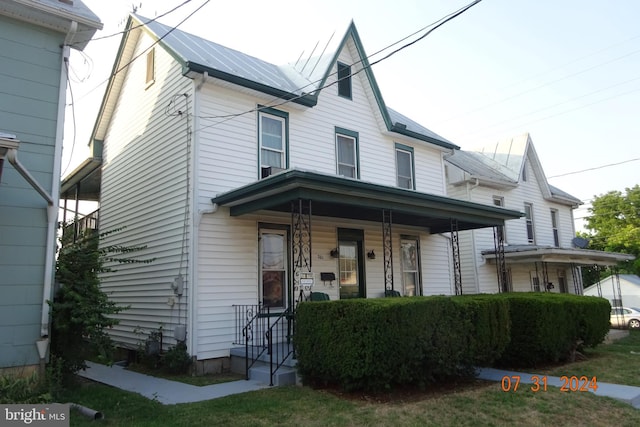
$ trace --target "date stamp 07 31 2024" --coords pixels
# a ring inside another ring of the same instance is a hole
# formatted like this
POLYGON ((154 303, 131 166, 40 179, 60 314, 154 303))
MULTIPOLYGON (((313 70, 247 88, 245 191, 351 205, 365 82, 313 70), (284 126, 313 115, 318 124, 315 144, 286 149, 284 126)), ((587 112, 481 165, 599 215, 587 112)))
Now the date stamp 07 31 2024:
MULTIPOLYGON (((560 376, 561 384, 559 388, 561 392, 595 392, 598 388, 596 376, 590 378, 586 376, 560 376)), ((546 392, 548 384, 547 376, 541 375, 532 375, 522 382, 526 382, 532 392, 546 392)), ((511 375, 507 376, 503 376, 501 382, 501 389, 505 392, 516 392, 520 388, 520 384, 523 379, 520 375, 511 375)))

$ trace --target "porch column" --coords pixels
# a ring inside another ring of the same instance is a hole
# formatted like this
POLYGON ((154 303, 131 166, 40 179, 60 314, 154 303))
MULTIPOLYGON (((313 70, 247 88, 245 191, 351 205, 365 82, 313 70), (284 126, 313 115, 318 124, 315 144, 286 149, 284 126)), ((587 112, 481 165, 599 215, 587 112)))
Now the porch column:
POLYGON ((451 218, 450 225, 452 250, 453 264, 455 295, 462 295, 462 278, 461 274, 460 253, 459 244, 458 223, 457 219, 451 218))
POLYGON ((549 289, 548 288, 549 281, 548 270, 548 266, 547 262, 542 262, 543 283, 544 291, 544 292, 548 292, 551 290, 549 289))
POLYGON ((303 279, 312 279, 311 266, 312 268, 311 223, 311 200, 298 199, 291 202, 291 227, 292 239, 291 239, 293 267, 293 286, 296 302, 304 300, 309 296, 304 293, 310 290, 310 286, 303 279))
POLYGON ((392 239, 392 211, 384 209, 382 211, 382 234, 383 246, 384 268, 385 290, 394 290, 393 270, 392 239))
POLYGON ((596 285, 599 298, 600 297, 602 297, 602 292, 600 280, 601 280, 600 269, 597 265, 594 265, 594 268, 597 274, 597 280, 596 285))
POLYGON ((498 292, 509 292, 508 286, 506 263, 504 253, 504 235, 503 231, 502 226, 495 226, 493 229, 494 235, 495 257, 496 268, 497 272, 498 288, 498 292))

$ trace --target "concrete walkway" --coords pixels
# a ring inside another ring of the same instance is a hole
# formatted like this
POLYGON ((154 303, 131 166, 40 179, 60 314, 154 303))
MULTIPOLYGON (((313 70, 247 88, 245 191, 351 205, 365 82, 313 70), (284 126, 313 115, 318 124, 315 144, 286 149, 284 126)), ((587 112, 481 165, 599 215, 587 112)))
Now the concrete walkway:
POLYGON ((142 374, 127 370, 120 366, 115 365, 111 367, 87 361, 87 369, 77 374, 82 377, 128 391, 135 392, 149 399, 156 400, 163 404, 173 404, 195 402, 214 399, 230 395, 268 388, 268 385, 250 380, 241 380, 206 386, 196 386, 142 374))
MULTIPOLYGON (((114 365, 110 367, 92 362, 87 362, 88 368, 78 373, 82 377, 128 391, 134 392, 164 404, 173 404, 195 402, 214 399, 230 395, 268 388, 270 387, 262 382, 241 380, 206 386, 195 386, 142 374, 127 370, 120 366, 114 365)), ((636 408, 640 408, 640 387, 606 383, 597 381, 597 390, 587 389, 596 395, 610 397, 629 404, 636 408)), ((491 381, 501 382, 505 376, 513 377, 518 376, 520 383, 519 390, 529 388, 534 376, 540 378, 544 375, 502 370, 490 368, 480 368, 478 372, 478 378, 491 381)), ((575 388, 577 384, 566 384, 558 377, 546 376, 548 387, 560 387, 564 385, 575 388)))
MULTIPOLYGON (((542 387, 541 377, 546 377, 547 386, 571 388, 577 389, 582 383, 574 381, 571 385, 557 377, 547 376, 540 374, 534 374, 511 371, 507 371, 490 368, 481 368, 478 372, 478 379, 501 382, 506 375, 511 378, 518 377, 520 383, 519 390, 527 389, 531 388, 530 384, 534 384, 532 377, 537 376, 539 384, 542 387)), ((631 386, 600 382, 596 378, 597 384, 597 390, 593 390, 587 387, 587 391, 591 392, 598 396, 605 396, 613 398, 629 404, 636 408, 640 408, 640 387, 631 386)), ((516 383, 513 379, 511 388, 516 383)), ((510 386, 505 381, 505 388, 510 386)), ((580 392, 570 390, 569 393, 580 392)))

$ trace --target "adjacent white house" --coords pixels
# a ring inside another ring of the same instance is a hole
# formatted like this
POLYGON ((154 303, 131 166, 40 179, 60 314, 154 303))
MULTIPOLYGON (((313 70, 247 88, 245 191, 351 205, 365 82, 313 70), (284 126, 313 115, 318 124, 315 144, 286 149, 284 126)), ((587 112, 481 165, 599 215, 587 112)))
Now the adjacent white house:
POLYGON ((541 164, 529 134, 523 134, 474 151, 455 150, 452 154, 445 156, 448 188, 450 196, 477 203, 489 204, 523 212, 523 217, 506 223, 503 228, 470 230, 460 233, 461 269, 463 293, 488 293, 506 291, 545 291, 581 294, 583 287, 579 267, 592 265, 612 266, 621 261, 635 259, 631 255, 590 250, 584 248, 580 240, 575 238, 573 210, 583 202, 548 183, 541 164))
POLYGON ((613 307, 625 306, 626 307, 640 308, 640 277, 636 275, 626 274, 614 274, 584 289, 584 295, 596 296, 608 299, 613 307))
POLYGON ((251 314, 260 307, 278 313, 288 313, 311 292, 320 292, 332 299, 400 295, 460 294, 460 277, 454 273, 462 258, 456 238, 465 230, 497 227, 521 216, 522 206, 505 207, 448 197, 444 159, 459 147, 385 105, 353 22, 336 45, 304 64, 278 66, 144 18, 131 15, 92 136, 93 156, 63 181, 62 193, 65 198, 100 199, 100 230, 126 227, 105 242, 148 247, 138 255, 155 258, 154 263, 123 265, 103 277, 102 287, 114 301, 131 307, 119 314, 120 324, 111 333, 120 346, 136 348, 142 337, 136 332, 163 329, 165 346, 185 339, 189 351, 198 361, 225 360, 251 314))

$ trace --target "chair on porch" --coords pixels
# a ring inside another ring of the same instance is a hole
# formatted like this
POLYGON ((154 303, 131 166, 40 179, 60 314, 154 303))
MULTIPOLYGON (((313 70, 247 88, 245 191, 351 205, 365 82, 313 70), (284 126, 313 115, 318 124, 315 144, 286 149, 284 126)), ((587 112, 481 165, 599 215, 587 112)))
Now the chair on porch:
POLYGON ((401 297, 401 295, 399 291, 395 290, 385 290, 385 297, 401 297))
POLYGON ((329 295, 325 293, 319 292, 311 292, 310 297, 310 301, 329 301, 330 299, 329 295))

